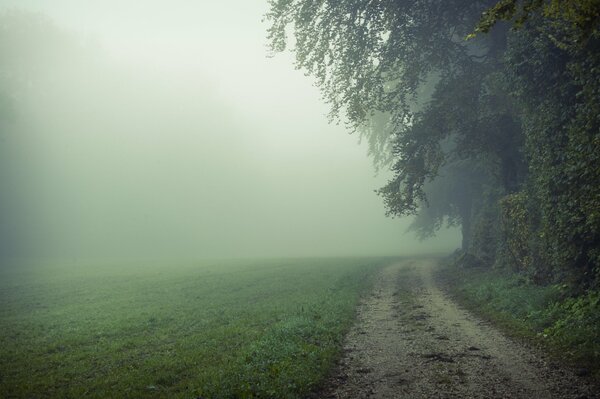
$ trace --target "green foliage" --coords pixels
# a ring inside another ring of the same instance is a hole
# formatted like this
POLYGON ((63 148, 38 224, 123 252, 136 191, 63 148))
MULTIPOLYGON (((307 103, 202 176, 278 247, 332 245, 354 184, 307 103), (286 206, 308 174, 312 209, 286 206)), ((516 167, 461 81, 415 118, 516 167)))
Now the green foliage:
MULTIPOLYGON (((490 209, 484 209, 486 199, 489 194, 486 183, 490 178, 486 163, 481 161, 467 159, 448 162, 440 168, 439 175, 432 181, 426 184, 424 188, 426 199, 420 206, 419 212, 410 226, 410 230, 415 231, 420 239, 424 239, 433 236, 440 227, 445 223, 450 226, 461 226, 463 238, 462 249, 467 250, 473 247, 473 243, 488 239, 485 224, 491 223, 493 228, 494 220, 480 219, 490 209), (474 220, 476 225, 471 225, 474 220)), ((488 244, 495 245, 493 241, 488 244)))
MULTIPOLYGON (((484 9, 493 3, 489 1, 436 1, 435 6, 421 0, 409 0, 398 2, 381 2, 340 0, 317 2, 298 0, 273 0, 267 17, 271 23, 269 37, 273 51, 282 51, 288 43, 288 29, 293 28, 296 65, 314 77, 324 96, 331 106, 331 117, 336 118, 343 116, 351 128, 359 128, 372 118, 382 113, 389 116, 390 122, 386 125, 392 145, 394 178, 380 190, 389 214, 397 216, 415 213, 425 200, 424 185, 435 178, 440 168, 450 156, 442 150, 440 143, 452 135, 458 136, 457 143, 465 143, 454 151, 460 154, 480 150, 479 143, 488 143, 488 140, 472 140, 470 135, 479 119, 471 117, 479 99, 481 84, 480 76, 485 74, 485 67, 474 53, 484 51, 490 46, 487 39, 480 39, 474 44, 455 39, 456 35, 465 34, 471 29, 484 9), (431 100, 426 105, 423 96, 432 81, 439 81, 431 100)), ((388 147, 376 138, 377 148, 387 151, 388 147)))
POLYGON ((597 362, 600 358, 600 291, 590 291, 582 295, 554 303, 544 311, 543 316, 552 322, 540 333, 542 337, 563 350, 572 357, 584 357, 597 366, 597 362))
POLYGON ((520 273, 530 273, 533 267, 533 260, 530 249, 530 243, 532 239, 531 225, 527 209, 527 196, 525 192, 518 192, 506 196, 500 200, 501 220, 502 234, 503 232, 505 254, 510 257, 509 265, 516 271, 520 273))
POLYGON ((556 47, 553 38, 561 33, 553 25, 537 21, 539 25, 511 34, 506 58, 505 82, 520 106, 526 140, 525 148, 528 155, 529 178, 525 187, 529 210, 530 252, 535 267, 545 276, 543 281, 562 280, 578 285, 593 285, 597 280, 598 260, 597 253, 600 242, 600 225, 598 217, 600 190, 599 144, 600 140, 600 78, 600 57, 597 52, 598 38, 589 39, 587 46, 573 52, 556 47))
POLYGON ((538 342, 553 352, 559 354, 562 360, 568 360, 581 366, 589 367, 595 373, 600 373, 600 293, 594 289, 574 297, 568 295, 568 286, 558 284, 542 286, 533 283, 524 275, 486 268, 466 269, 462 267, 462 261, 458 261, 458 266, 453 266, 443 271, 443 275, 450 284, 451 291, 462 303, 475 312, 496 322, 510 333, 538 342))
POLYGON ((390 138, 393 127, 391 123, 390 115, 386 113, 376 112, 361 125, 358 129, 360 136, 360 141, 366 140, 368 147, 368 155, 372 158, 373 164, 377 170, 387 168, 391 163, 393 159, 392 154, 392 144, 390 138))
POLYGON ((420 237, 430 236, 445 223, 460 224, 463 232, 463 248, 485 264, 505 265, 543 284, 560 281, 583 290, 600 282, 600 61, 600 0, 559 0, 445 1, 404 0, 399 2, 274 0, 268 17, 272 24, 269 34, 274 51, 284 50, 289 26, 294 30, 297 66, 314 75, 336 118, 343 114, 351 127, 357 127, 379 114, 390 115, 383 132, 366 131, 374 148, 392 152, 392 179, 379 190, 389 216, 418 215, 412 227, 420 237), (486 33, 469 42, 461 39, 474 29, 486 33), (513 20, 517 29, 509 30, 507 24, 494 25, 500 20, 513 20), (473 165, 477 173, 453 167, 461 164, 473 165), (427 96, 422 95, 423 86, 436 86, 427 96))
POLYGON ((527 280, 517 274, 501 274, 503 273, 492 274, 487 276, 480 272, 480 275, 465 283, 461 289, 463 290, 463 295, 467 296, 477 303, 485 306, 488 311, 500 313, 523 320, 532 319, 533 314, 551 305, 558 297, 559 291, 557 286, 551 286, 541 287, 534 285, 528 284, 527 280))
POLYGON ((503 191, 502 189, 493 189, 488 187, 479 198, 478 202, 474 208, 475 212, 473 216, 474 223, 470 232, 471 239, 469 247, 465 249, 479 259, 484 265, 491 266, 495 264, 501 241, 500 238, 500 218, 498 206, 498 200, 503 191))
POLYGON ((518 29, 523 27, 527 21, 540 15, 546 19, 555 27, 568 30, 569 34, 565 41, 555 41, 563 48, 582 46, 590 37, 598 34, 598 27, 600 20, 600 0, 501 0, 492 7, 484 12, 475 29, 475 33, 471 33, 466 37, 473 38, 478 33, 487 33, 500 21, 513 21, 513 26, 518 29))
MULTIPOLYGON (((530 16, 534 12, 542 7, 544 3, 544 0, 501 0, 492 7, 484 12, 479 22, 476 27, 475 32, 488 33, 490 30, 497 22, 502 20, 507 21, 514 19, 514 27, 521 27, 530 16)), ((474 33, 467 36, 471 38, 476 35, 474 33)))
POLYGON ((420 204, 419 212, 416 216, 409 229, 415 232, 420 239, 424 239, 434 236, 437 230, 446 223, 450 226, 461 225, 461 206, 469 207, 468 203, 472 198, 477 188, 472 187, 471 172, 476 170, 475 166, 472 162, 464 161, 455 161, 457 162, 448 163, 441 168, 436 179, 425 184, 424 189, 427 201, 420 204), (455 187, 460 187, 459 191, 455 187))
POLYGON ((438 1, 435 8, 421 0, 406 0, 398 2, 381 2, 345 0, 328 0, 317 2, 301 0, 270 0, 270 10, 266 15, 271 24, 268 33, 272 51, 283 51, 289 43, 288 28, 292 28, 294 35, 293 47, 296 57, 296 65, 315 77, 331 107, 332 116, 336 117, 343 113, 351 124, 356 127, 376 110, 395 114, 399 122, 410 115, 409 101, 418 91, 423 79, 435 68, 441 68, 466 55, 453 50, 461 48, 462 44, 448 41, 453 33, 469 32, 480 13, 493 2, 476 2, 464 0, 448 1, 438 1))
POLYGON ((114 267, 50 266, 40 268, 2 269, 0 277, 0 326, 0 397, 125 397, 188 398, 200 396, 210 398, 301 398, 320 383, 338 355, 343 337, 354 317, 355 306, 361 292, 369 287, 370 277, 375 270, 390 261, 382 259, 290 259, 258 261, 220 261, 190 265, 119 265, 114 267))
POLYGON ((493 5, 493 1, 438 1, 433 4, 419 0, 385 3, 365 1, 327 1, 316 3, 301 0, 289 1, 271 1, 271 10, 267 16, 272 23, 269 34, 273 51, 282 51, 287 44, 288 27, 293 28, 297 66, 314 76, 324 95, 331 105, 332 117, 339 118, 342 114, 351 127, 369 126, 360 132, 369 139, 370 150, 378 164, 383 159, 388 160, 388 152, 391 146, 393 179, 378 191, 390 216, 420 214, 413 227, 423 237, 430 235, 446 221, 463 225, 465 248, 470 240, 472 216, 480 212, 472 207, 485 189, 477 173, 467 172, 460 176, 452 170, 456 164, 482 165, 481 174, 486 174, 488 186, 503 186, 510 192, 519 184, 519 169, 523 169, 520 150, 522 136, 508 97, 497 81, 495 68, 503 49, 502 36, 479 37, 475 42, 465 42, 457 38, 471 30, 484 10, 493 5), (390 116, 380 133, 371 121, 380 115, 390 116), (456 186, 445 181, 449 176, 455 177, 456 186))

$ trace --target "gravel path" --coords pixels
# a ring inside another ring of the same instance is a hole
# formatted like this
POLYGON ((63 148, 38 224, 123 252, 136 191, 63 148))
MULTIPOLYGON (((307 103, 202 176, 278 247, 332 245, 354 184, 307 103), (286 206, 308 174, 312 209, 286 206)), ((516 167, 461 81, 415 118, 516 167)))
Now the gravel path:
POLYGON ((333 398, 519 398, 600 398, 586 379, 558 366, 539 354, 505 337, 491 326, 458 307, 436 284, 433 273, 437 264, 436 260, 419 259, 404 261, 386 268, 377 276, 373 292, 360 304, 357 322, 347 336, 344 356, 322 397, 333 398))

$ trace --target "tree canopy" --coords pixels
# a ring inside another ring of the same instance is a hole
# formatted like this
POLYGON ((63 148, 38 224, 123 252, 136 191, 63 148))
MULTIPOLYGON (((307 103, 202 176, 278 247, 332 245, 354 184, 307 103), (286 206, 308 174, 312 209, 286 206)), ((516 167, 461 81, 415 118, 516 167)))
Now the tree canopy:
POLYGON ((379 192, 390 216, 416 214, 413 230, 426 237, 445 223, 460 224, 463 232, 463 248, 488 264, 511 263, 541 282, 571 275, 575 281, 596 281, 600 272, 600 225, 599 120, 600 79, 599 38, 600 2, 596 0, 533 0, 469 1, 271 0, 267 18, 271 23, 268 35, 274 53, 291 47, 296 57, 296 66, 314 77, 331 109, 331 119, 344 121, 352 131, 358 130, 369 141, 371 153, 380 166, 388 161, 394 176, 379 192), (517 235, 523 238, 518 244, 512 239, 517 235))

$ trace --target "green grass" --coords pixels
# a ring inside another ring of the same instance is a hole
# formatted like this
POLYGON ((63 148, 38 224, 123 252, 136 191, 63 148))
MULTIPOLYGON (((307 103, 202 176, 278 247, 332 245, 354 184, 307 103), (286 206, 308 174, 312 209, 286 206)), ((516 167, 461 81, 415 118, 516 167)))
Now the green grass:
POLYGON ((385 259, 295 259, 297 260, 231 261, 169 266, 143 265, 136 266, 15 268, 0 270, 0 397, 121 398, 151 397, 155 398, 294 398, 304 396, 323 380, 338 355, 343 336, 352 322, 359 294, 369 286, 374 270, 390 261, 385 259))
POLYGON ((576 296, 570 295, 566 286, 556 285, 541 286, 530 283, 522 276, 487 268, 463 268, 452 265, 441 272, 441 277, 448 282, 451 292, 462 304, 484 317, 493 321, 506 331, 516 336, 527 339, 542 346, 551 353, 574 366, 586 368, 600 380, 600 292, 590 291, 576 296))

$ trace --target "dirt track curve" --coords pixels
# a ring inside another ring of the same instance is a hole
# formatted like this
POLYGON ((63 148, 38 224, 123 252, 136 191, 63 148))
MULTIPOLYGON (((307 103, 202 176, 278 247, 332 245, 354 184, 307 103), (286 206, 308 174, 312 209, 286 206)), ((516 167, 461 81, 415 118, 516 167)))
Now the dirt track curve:
POLYGON ((549 361, 543 356, 507 338, 490 326, 460 308, 442 292, 432 276, 438 261, 425 259, 403 261, 383 269, 377 277, 372 294, 364 299, 359 308, 357 322, 347 336, 343 358, 321 397, 350 399, 359 398, 565 398, 591 399, 600 397, 585 377, 579 377, 549 361))

